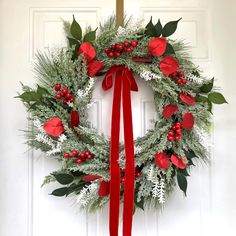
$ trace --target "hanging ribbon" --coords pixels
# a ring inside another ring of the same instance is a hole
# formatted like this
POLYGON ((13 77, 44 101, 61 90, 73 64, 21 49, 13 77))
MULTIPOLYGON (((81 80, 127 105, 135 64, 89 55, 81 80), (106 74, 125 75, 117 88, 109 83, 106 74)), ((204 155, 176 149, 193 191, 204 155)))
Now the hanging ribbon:
POLYGON ((122 100, 123 110, 124 134, 124 143, 126 160, 125 171, 124 198, 123 225, 123 236, 131 236, 132 232, 132 221, 134 202, 134 187, 135 175, 134 152, 132 117, 131 98, 131 91, 138 91, 138 88, 131 70, 124 66, 118 66, 116 65, 111 67, 106 74, 101 87, 105 90, 111 89, 113 82, 113 76, 115 79, 114 85, 113 102, 112 113, 111 132, 110 155, 110 216, 109 220, 110 232, 110 236, 118 236, 119 220, 120 192, 120 167, 118 163, 119 157, 120 121, 121 100, 122 100))

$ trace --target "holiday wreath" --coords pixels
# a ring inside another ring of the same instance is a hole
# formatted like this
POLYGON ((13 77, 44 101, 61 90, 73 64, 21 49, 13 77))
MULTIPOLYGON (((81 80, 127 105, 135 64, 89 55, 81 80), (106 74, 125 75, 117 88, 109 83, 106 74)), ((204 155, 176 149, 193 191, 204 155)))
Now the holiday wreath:
POLYGON ((182 191, 186 194, 187 184, 187 177, 191 168, 196 160, 207 161, 208 151, 202 142, 202 134, 209 131, 211 121, 212 103, 218 104, 227 103, 221 92, 213 91, 214 79, 208 79, 204 77, 198 67, 193 64, 187 52, 187 48, 182 41, 174 40, 168 38, 175 32, 179 20, 169 22, 163 26, 160 21, 153 25, 152 18, 145 28, 133 24, 128 21, 124 27, 115 27, 115 17, 110 18, 107 22, 100 26, 98 31, 87 28, 83 35, 80 26, 73 16, 73 23, 64 23, 68 41, 68 48, 64 48, 48 53, 38 53, 35 68, 37 75, 38 83, 35 89, 23 85, 23 93, 18 96, 29 110, 32 129, 28 134, 28 142, 30 146, 41 150, 61 163, 61 168, 55 171, 45 178, 44 184, 56 181, 63 185, 50 193, 55 196, 62 196, 75 195, 78 204, 82 207, 92 211, 102 207, 110 200, 110 214, 113 218, 110 222, 110 230, 118 228, 119 202, 124 202, 124 229, 131 231, 132 214, 135 207, 143 209, 146 205, 161 206, 177 182, 182 191), (154 122, 154 128, 147 131, 145 135, 133 141, 132 116, 130 97, 131 91, 139 91, 134 78, 134 74, 138 75, 152 89, 157 118, 154 122), (111 141, 88 123, 88 116, 87 112, 92 103, 92 94, 96 80, 102 80, 102 89, 107 90, 114 86, 111 132, 111 141), (119 132, 121 100, 123 104, 124 122, 124 145, 119 143, 119 132))

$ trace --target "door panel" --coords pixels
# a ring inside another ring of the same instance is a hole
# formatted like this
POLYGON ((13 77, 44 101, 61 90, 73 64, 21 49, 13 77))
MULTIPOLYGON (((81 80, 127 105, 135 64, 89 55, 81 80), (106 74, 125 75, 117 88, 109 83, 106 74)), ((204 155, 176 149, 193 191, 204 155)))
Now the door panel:
MULTIPOLYGON (((0 175, 1 192, 0 209, 0 236, 42 236, 71 234, 85 236, 108 236, 108 206, 95 214, 89 214, 79 211, 72 198, 65 199, 57 198, 47 195, 56 187, 52 184, 40 189, 44 177, 58 166, 56 162, 45 157, 39 152, 27 151, 27 146, 23 143, 24 137, 18 130, 27 128, 26 111, 19 101, 13 98, 16 91, 20 90, 19 80, 26 84, 34 84, 32 69, 36 51, 41 50, 47 51, 49 48, 65 46, 66 43, 61 19, 71 20, 73 13, 84 29, 88 24, 95 28, 101 20, 105 20, 115 9, 115 1, 98 1, 94 0, 80 1, 71 0, 67 1, 57 0, 0 0, 0 27, 1 31, 0 44, 0 124, 1 128, 0 137, 1 142, 0 175)), ((214 147, 209 145, 212 162, 208 167, 199 165, 193 170, 189 179, 188 197, 184 198, 181 192, 177 189, 171 196, 163 210, 157 211, 150 209, 144 212, 140 211, 134 216, 133 235, 138 236, 145 235, 149 236, 158 235, 163 236, 178 235, 205 236, 209 234, 235 236, 236 206, 234 202, 236 191, 232 186, 235 175, 234 167, 236 163, 232 148, 236 141, 235 128, 235 82, 233 78, 235 65, 232 43, 236 41, 236 33, 229 28, 234 29, 235 18, 234 13, 236 9, 234 1, 230 0, 225 3, 221 1, 191 0, 129 0, 125 0, 126 14, 143 19, 146 24, 152 15, 155 20, 159 18, 164 22, 182 17, 178 30, 174 37, 185 39, 191 46, 190 51, 195 62, 199 64, 205 71, 206 75, 216 75, 218 79, 217 83, 223 87, 224 94, 228 94, 229 105, 215 108, 214 129, 214 136, 208 138, 214 141, 214 147), (221 160, 226 157, 226 161, 221 160), (223 58, 227 58, 227 62, 223 58)), ((152 120, 155 116, 153 109, 153 98, 152 93, 145 83, 136 76, 139 89, 138 93, 133 92, 132 96, 134 132, 135 137, 144 135, 147 129, 152 127, 152 120)), ((110 133, 110 122, 112 91, 104 92, 101 88, 102 77, 98 77, 93 97, 94 103, 90 109, 89 118, 96 127, 108 137, 110 133)), ((123 141, 123 130, 120 137, 123 141)))

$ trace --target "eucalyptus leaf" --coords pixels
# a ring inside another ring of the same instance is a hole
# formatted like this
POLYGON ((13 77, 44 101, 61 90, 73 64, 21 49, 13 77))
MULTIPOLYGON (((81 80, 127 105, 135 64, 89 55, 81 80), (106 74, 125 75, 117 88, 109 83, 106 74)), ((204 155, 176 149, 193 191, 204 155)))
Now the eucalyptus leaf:
POLYGON ((227 102, 222 94, 218 92, 213 92, 208 95, 208 99, 213 103, 216 104, 220 104, 227 103, 227 102))
POLYGON ((203 93, 208 93, 212 90, 214 82, 214 78, 213 78, 207 83, 202 85, 202 87, 200 87, 200 91, 203 93))
POLYGON ((156 31, 155 26, 154 27, 152 20, 152 16, 151 18, 148 24, 147 24, 145 28, 146 30, 145 29, 145 34, 148 36, 154 37, 156 35, 156 31))
POLYGON ((91 31, 86 34, 85 35, 83 39, 84 42, 91 42, 95 40, 96 38, 96 32, 97 28, 93 31, 91 31))
POLYGON ((70 31, 72 36, 76 39, 79 40, 81 40, 82 36, 82 30, 80 26, 76 20, 75 19, 74 14, 73 16, 73 21, 71 25, 70 31))
POLYGON ((180 20, 168 22, 167 25, 166 23, 162 30, 162 36, 164 37, 168 37, 170 36, 176 31, 178 23, 182 18, 178 19, 180 20))
POLYGON ((68 190, 68 188, 67 187, 63 187, 61 188, 55 189, 51 194, 51 195, 61 197, 66 195, 68 190))
POLYGON ((41 98, 40 94, 36 93, 38 92, 33 91, 29 91, 25 92, 22 94, 16 97, 21 99, 25 102, 37 101, 41 98))
POLYGON ((43 96, 45 94, 49 94, 49 92, 47 91, 48 90, 38 85, 37 89, 37 93, 41 96, 43 96))
POLYGON ((187 181, 186 176, 182 174, 179 172, 177 172, 177 181, 180 189, 184 192, 185 196, 186 196, 187 185, 187 181))
POLYGON ((74 178, 73 176, 69 174, 62 173, 60 174, 52 174, 55 178, 60 184, 64 185, 71 184, 69 183, 73 182, 74 178))
POLYGON ((162 33, 162 25, 160 21, 160 19, 159 19, 155 26, 155 35, 156 37, 160 37, 162 33))
POLYGON ((73 38, 67 37, 67 38, 69 42, 69 46, 72 47, 74 45, 75 45, 79 44, 78 40, 77 40, 73 38))
POLYGON ((175 54, 175 52, 171 44, 167 43, 166 48, 165 54, 169 55, 170 54, 175 54))

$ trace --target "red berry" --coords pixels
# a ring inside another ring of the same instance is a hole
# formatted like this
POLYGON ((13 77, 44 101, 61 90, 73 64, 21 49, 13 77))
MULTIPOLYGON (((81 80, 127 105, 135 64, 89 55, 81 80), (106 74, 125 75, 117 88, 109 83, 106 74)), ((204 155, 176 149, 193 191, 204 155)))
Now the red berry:
POLYGON ((116 57, 121 57, 121 53, 119 52, 115 52, 116 57))
POLYGON ((187 83, 187 79, 182 79, 182 84, 186 84, 187 83))
POLYGON ((182 79, 178 78, 180 79, 177 79, 177 84, 182 84, 182 79))
POLYGON ((132 42, 131 40, 131 46, 133 47, 137 47, 137 41, 133 40, 132 42))
POLYGON ((70 99, 70 103, 71 101, 73 103, 75 100, 74 96, 73 98, 72 96, 70 99))
POLYGON ((114 57, 114 52, 109 52, 108 55, 110 57, 114 57))
POLYGON ((61 88, 61 84, 57 83, 59 84, 56 84, 54 88, 56 90, 54 91, 59 91, 61 88))
POLYGON ((176 130, 177 128, 175 124, 172 128, 172 130, 176 130))
POLYGON ((174 139, 174 137, 172 136, 168 136, 168 141, 173 141, 174 139))
POLYGON ((142 173, 141 175, 141 172, 137 172, 136 175, 137 177, 141 177, 142 173))
POLYGON ((67 152, 65 153, 64 154, 64 158, 69 158, 70 156, 71 155, 67 152))
POLYGON ((111 47, 112 49, 116 49, 114 48, 117 46, 113 45, 111 47))
POLYGON ((123 177, 122 179, 121 177, 121 182, 124 183, 125 183, 125 177, 123 177))
POLYGON ((62 94, 66 95, 68 93, 68 89, 67 88, 63 88, 62 90, 62 94))
POLYGON ((89 160, 93 159, 93 155, 92 154, 88 154, 90 155, 87 155, 87 157, 89 160))
POLYGON ((177 135, 175 138, 176 141, 179 141, 181 138, 181 136, 177 135))
POLYGON ((57 99, 61 99, 62 97, 60 93, 55 96, 56 98, 57 99))
POLYGON ((178 75, 176 74, 178 73, 174 72, 172 73, 173 77, 176 77, 178 75))
POLYGON ((131 53, 133 50, 131 48, 127 48, 126 51, 126 52, 131 53))
POLYGON ((170 79, 174 78, 173 73, 169 75, 169 78, 172 78, 170 79))
POLYGON ((63 104, 67 105, 68 101, 69 100, 65 99, 63 100, 63 104))
POLYGON ((108 53, 112 50, 109 48, 105 48, 105 52, 108 53))
POLYGON ((73 149, 75 150, 71 150, 73 151, 71 152, 74 157, 77 157, 78 155, 78 154, 77 150, 73 149))
POLYGON ((178 77, 180 77, 184 76, 184 71, 179 71, 178 73, 178 77))
POLYGON ((176 132, 177 136, 181 136, 182 134, 182 133, 181 129, 177 129, 176 132))
POLYGON ((83 152, 79 155, 83 158, 85 157, 85 153, 83 152))
POLYGON ((76 163, 79 164, 80 164, 84 161, 82 159, 78 158, 77 160, 76 158, 76 163))
POLYGON ((122 51, 123 49, 123 45, 118 44, 116 47, 117 50, 122 51))
POLYGON ((168 133, 168 136, 173 136, 174 134, 174 132, 170 130, 168 133))
POLYGON ((69 99, 73 96, 69 93, 68 93, 64 96, 68 99, 69 99))
POLYGON ((178 128, 182 128, 180 127, 182 126, 180 122, 176 122, 175 126, 178 128))
POLYGON ((91 152, 87 151, 84 153, 86 156, 90 154, 90 153, 91 152))
POLYGON ((130 43, 126 41, 125 40, 124 45, 125 47, 129 47, 130 45, 130 43))

